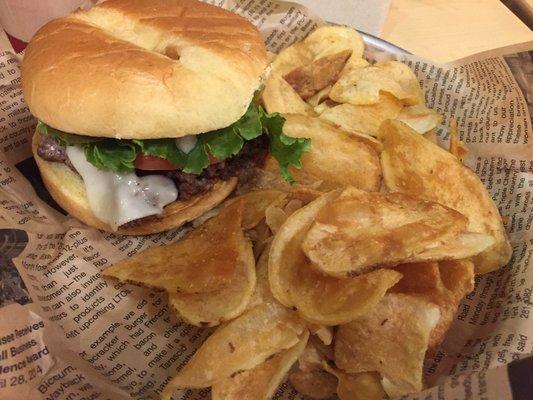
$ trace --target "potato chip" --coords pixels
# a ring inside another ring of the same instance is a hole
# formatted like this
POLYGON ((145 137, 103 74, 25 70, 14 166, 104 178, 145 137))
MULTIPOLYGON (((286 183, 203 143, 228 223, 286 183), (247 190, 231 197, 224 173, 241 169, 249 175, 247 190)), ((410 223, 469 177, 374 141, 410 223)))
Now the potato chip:
POLYGON ((294 173, 295 178, 298 182, 300 173, 310 175, 329 184, 329 189, 351 185, 369 191, 376 191, 379 187, 381 176, 378 154, 371 147, 350 135, 317 118, 311 118, 300 115, 286 115, 286 121, 284 127, 284 134, 293 137, 306 137, 311 139, 311 150, 302 156, 302 170, 292 168, 290 173, 294 173))
POLYGON ((298 358, 298 369, 305 372, 319 370, 323 370, 323 365, 326 360, 325 358, 311 342, 309 342, 298 358))
POLYGON ((443 243, 438 247, 426 249, 414 258, 405 261, 410 262, 436 260, 448 260, 468 258, 481 253, 495 244, 495 239, 491 236, 483 233, 465 232, 456 237, 454 240, 443 243))
POLYGON ((269 357, 281 351, 295 346, 301 339, 305 326, 295 313, 276 303, 265 303, 246 312, 237 318, 220 327, 205 341, 186 365, 168 385, 163 394, 162 398, 168 400, 176 388, 201 388, 211 386, 216 382, 227 378, 240 371, 252 369, 263 362, 269 357))
POLYGON ((273 71, 265 82, 265 86, 261 95, 262 102, 268 113, 278 112, 284 114, 291 113, 307 115, 313 116, 315 113, 312 107, 304 101, 292 87, 280 75, 273 71))
POLYGON ((272 239, 272 234, 264 219, 252 230, 248 231, 247 234, 253 242, 253 248, 254 256, 257 260, 260 256, 264 251, 264 250, 270 243, 272 239))
POLYGON ((449 152, 454 155, 462 162, 465 160, 468 154, 468 149, 464 143, 460 139, 458 132, 457 126, 457 122, 453 117, 450 122, 450 133, 449 152))
POLYGON ((300 382, 306 378, 308 379, 313 376, 318 376, 320 381, 326 381, 329 389, 328 394, 331 390, 330 385, 333 379, 324 373, 328 373, 337 378, 337 383, 336 392, 340 400, 380 400, 385 398, 386 396, 380 381, 380 375, 375 372, 370 372, 354 374, 348 374, 331 366, 325 357, 324 358, 310 342, 298 360, 299 373, 295 376, 301 379, 295 383, 305 387, 304 390, 316 393, 311 384, 302 385, 300 382))
POLYGON ((289 375, 289 380, 293 387, 300 393, 312 399, 328 399, 335 394, 337 385, 337 378, 333 375, 323 370, 306 371, 296 370, 289 375))
POLYGON ((380 99, 380 92, 388 92, 408 106, 423 103, 423 95, 417 78, 407 65, 398 61, 386 61, 384 62, 379 62, 371 66, 353 69, 348 73, 340 77, 330 91, 329 97, 336 102, 357 105, 377 104, 380 99))
POLYGON ((400 279, 401 275, 395 271, 383 269, 353 278, 336 278, 325 275, 313 268, 301 249, 301 244, 318 211, 338 195, 336 191, 324 195, 297 211, 289 217, 274 238, 270 252, 269 265, 269 280, 271 289, 275 298, 287 307, 294 307, 303 318, 312 323, 327 325, 335 325, 348 322, 368 312, 384 295, 387 289, 391 287, 400 279))
MULTIPOLYGON (((310 187, 302 186, 295 186, 289 191, 287 199, 291 201, 297 201, 301 202, 302 206, 306 205, 315 200, 323 194, 323 192, 317 190, 310 187)), ((287 213, 292 214, 297 209, 293 209, 291 212, 289 209, 290 207, 288 203, 284 208, 287 213)))
POLYGON ((296 68, 282 77, 289 83, 302 99, 307 100, 326 87, 332 85, 337 79, 339 74, 344 67, 348 59, 351 55, 351 50, 344 50, 338 53, 328 55, 314 60, 310 63, 296 68))
POLYGON ((366 59, 362 58, 351 57, 346 64, 344 68, 339 75, 339 79, 343 76, 349 74, 352 70, 369 66, 370 64, 366 59))
POLYGON ((429 131, 421 135, 426 139, 433 143, 438 145, 438 137, 437 130, 438 129, 434 128, 429 131))
POLYGON ((343 26, 332 26, 326 25, 318 28, 310 34, 302 41, 296 43, 288 47, 280 52, 272 64, 273 70, 282 75, 288 74, 296 68, 307 65, 316 60, 348 50, 351 51, 351 55, 344 68, 350 68, 354 65, 361 65, 364 48, 364 44, 360 35, 355 29, 343 26))
POLYGON ((242 200, 244 204, 243 212, 242 227, 245 230, 249 230, 255 227, 265 216, 265 211, 269 205, 285 197, 285 195, 282 191, 276 190, 258 190, 256 191, 252 191, 228 200, 224 205, 228 206, 234 203, 234 202, 242 200))
POLYGON ((340 400, 380 400, 386 398, 386 395, 381 384, 381 378, 379 374, 375 372, 366 372, 354 374, 350 374, 333 367, 327 363, 322 363, 325 370, 336 377, 338 381, 336 392, 340 400))
MULTIPOLYGON (((324 341, 314 334, 310 336, 309 341, 322 357, 325 362, 334 361, 333 344, 333 337, 330 344, 325 344, 324 341)), ((329 329, 332 335, 334 332, 335 327, 322 326, 325 328, 329 329)))
POLYGON ((468 218, 468 231, 487 234, 493 237, 496 241, 491 247, 473 258, 476 273, 485 273, 505 265, 510 259, 512 253, 499 212, 487 190, 476 174, 461 163, 454 155, 423 138, 403 123, 396 121, 385 121, 380 129, 379 135, 384 145, 384 149, 381 160, 384 172, 384 179, 388 188, 392 191, 397 191, 440 203, 458 211, 468 218))
POLYGON ((177 242, 168 245, 153 247, 134 256, 123 260, 102 272, 104 276, 116 278, 123 281, 166 290, 170 293, 178 292, 185 293, 204 293, 219 290, 231 283, 233 279, 240 254, 239 250, 243 239, 241 224, 243 216, 243 202, 237 202, 231 207, 225 207, 217 217, 212 218, 177 242))
POLYGON ((333 86, 329 85, 324 88, 308 99, 307 98, 307 103, 314 108, 315 107, 316 107, 323 102, 328 99, 329 92, 333 86))
POLYGON ((338 328, 335 338, 335 362, 338 367, 348 373, 356 373, 377 371, 383 376, 382 383, 385 390, 390 397, 399 396, 423 390, 422 375, 422 368, 430 334, 437 323, 439 318, 439 310, 434 304, 415 297, 399 294, 387 294, 378 305, 365 315, 349 323, 338 328))
POLYGON ((265 221, 273 234, 275 234, 283 224, 289 216, 306 204, 317 198, 321 193, 308 188, 300 187, 302 188, 295 188, 289 192, 283 200, 271 204, 265 211, 265 221))
POLYGON ((278 205, 273 205, 268 207, 265 214, 266 222, 267 225, 270 229, 274 235, 280 228, 288 217, 284 210, 278 205))
POLYGON ((450 260, 446 261, 440 261, 438 265, 441 280, 443 284, 453 295, 455 299, 460 300, 474 289, 474 268, 473 263, 469 260, 450 260))
POLYGON ((337 390, 337 394, 340 400, 381 400, 386 398, 386 394, 381 383, 379 374, 372 372, 353 374, 349 374, 338 372, 336 376, 338 380, 337 390))
POLYGON ((268 262, 270 246, 268 244, 260 256, 256 265, 256 284, 254 292, 248 304, 248 309, 255 307, 264 303, 275 302, 275 300, 272 294, 269 286, 268 275, 268 262))
POLYGON ((279 353, 253 368, 217 382, 212 386, 211 395, 212 400, 267 400, 271 399, 277 388, 282 382, 291 367, 295 362, 304 349, 308 338, 308 332, 304 332, 303 336, 296 345, 279 353))
POLYGON ((198 326, 215 326, 223 322, 234 318, 243 313, 247 306, 254 292, 256 283, 255 262, 251 244, 244 236, 241 231, 239 255, 233 280, 229 284, 219 291, 204 293, 185 293, 173 292, 169 293, 169 304, 172 308, 182 319, 190 324, 198 326))
POLYGON ((287 215, 291 215, 292 214, 299 209, 303 207, 303 203, 301 200, 297 200, 293 199, 291 200, 289 200, 283 209, 287 215))
POLYGON ((280 175, 279 168, 279 164, 272 155, 267 156, 262 168, 256 168, 248 172, 252 175, 248 175, 249 181, 239 188, 240 193, 245 193, 251 190, 279 190, 285 192, 289 192, 296 188, 304 188, 314 190, 325 190, 320 186, 328 184, 315 177, 310 176, 301 170, 295 169, 291 169, 293 176, 296 170, 296 175, 294 184, 290 184, 280 175))
POLYGON ((320 325, 314 324, 309 324, 308 326, 311 333, 317 337, 318 338, 319 338, 322 343, 327 346, 331 345, 331 344, 333 340, 333 328, 329 326, 320 325))
POLYGON ((437 127, 443 118, 442 115, 428 108, 423 104, 417 104, 412 106, 404 107, 397 116, 396 118, 406 124, 419 133, 423 134, 437 127))
MULTIPOLYGON (((397 118, 402 108, 401 102, 393 96, 385 92, 381 92, 379 101, 374 104, 366 105, 341 104, 327 109, 320 113, 319 117, 350 133, 377 136, 379 127, 384 120, 397 118)), ((381 150, 381 144, 379 144, 379 150, 381 150)))
POLYGON ((302 244, 303 252, 319 270, 330 275, 340 277, 368 272, 379 266, 436 259, 450 259, 467 257, 478 253, 491 245, 491 238, 482 234, 479 240, 462 241, 466 237, 479 236, 465 232, 467 221, 466 217, 449 208, 433 202, 425 201, 399 193, 369 193, 353 188, 347 188, 341 195, 319 211, 304 238, 302 244))
POLYGON ((326 99, 326 100, 315 106, 314 105, 313 111, 314 109, 315 114, 319 115, 328 110, 340 104, 329 99, 326 99))
POLYGON ((393 292, 402 293, 422 298, 433 303, 439 307, 440 313, 439 322, 430 334, 429 347, 434 348, 441 343, 453 319, 460 301, 467 294, 474 289, 474 273, 473 264, 467 260, 453 260, 440 263, 433 262, 406 264, 398 265, 393 268, 403 275, 401 280, 390 290, 393 292), (446 277, 447 284, 443 281, 442 276, 446 277))

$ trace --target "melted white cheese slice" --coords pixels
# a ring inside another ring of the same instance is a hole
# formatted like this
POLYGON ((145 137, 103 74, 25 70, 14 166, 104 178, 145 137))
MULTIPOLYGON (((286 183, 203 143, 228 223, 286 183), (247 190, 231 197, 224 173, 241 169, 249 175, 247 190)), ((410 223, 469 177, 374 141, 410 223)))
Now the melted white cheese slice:
POLYGON ((197 143, 197 137, 193 135, 189 135, 191 136, 187 136, 175 139, 176 144, 178 148, 182 151, 187 154, 191 151, 193 150, 197 143))
POLYGON ((128 222, 144 217, 161 213, 164 206, 175 201, 178 196, 178 191, 172 180, 160 175, 151 175, 139 177, 134 173, 129 173, 122 175, 106 170, 99 170, 87 161, 83 149, 77 146, 68 146, 66 152, 71 162, 84 181, 90 208, 97 218, 107 223, 115 230, 120 226, 128 222))

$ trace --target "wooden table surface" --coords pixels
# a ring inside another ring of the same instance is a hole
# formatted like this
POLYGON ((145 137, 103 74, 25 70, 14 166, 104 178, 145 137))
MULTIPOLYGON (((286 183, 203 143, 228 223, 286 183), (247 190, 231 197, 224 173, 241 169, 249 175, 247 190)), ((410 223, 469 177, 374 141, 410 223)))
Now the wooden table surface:
MULTIPOLYGON (((420 56, 439 62, 451 61, 474 54, 519 43, 529 42, 533 40, 533 32, 499 0, 391 0, 389 11, 381 31, 380 37, 420 56)), ((532 0, 524 0, 526 5, 532 0)))

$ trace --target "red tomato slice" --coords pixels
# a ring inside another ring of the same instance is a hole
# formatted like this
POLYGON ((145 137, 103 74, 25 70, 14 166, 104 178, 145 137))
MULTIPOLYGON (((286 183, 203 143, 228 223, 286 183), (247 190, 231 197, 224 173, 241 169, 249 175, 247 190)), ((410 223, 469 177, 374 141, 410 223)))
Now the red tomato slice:
POLYGON ((212 154, 208 153, 208 157, 209 159, 210 165, 216 164, 221 162, 224 160, 220 160, 214 157, 212 154))
POLYGON ((175 170, 179 168, 172 163, 162 158, 156 156, 152 156, 148 155, 138 154, 134 162, 135 168, 142 170, 146 170, 150 171, 155 170, 175 170))

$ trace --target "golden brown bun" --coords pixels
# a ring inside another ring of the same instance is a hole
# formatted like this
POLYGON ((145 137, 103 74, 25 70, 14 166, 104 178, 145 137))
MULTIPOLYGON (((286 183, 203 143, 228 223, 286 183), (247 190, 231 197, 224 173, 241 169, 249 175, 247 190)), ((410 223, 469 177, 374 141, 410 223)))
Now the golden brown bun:
POLYGON ((68 132, 92 136, 131 139, 178 137, 205 132, 228 126, 244 114, 261 82, 261 77, 268 63, 264 44, 259 33, 252 24, 242 17, 223 9, 193 0, 109 0, 87 11, 79 11, 67 17, 51 21, 38 31, 27 47, 22 67, 23 93, 31 112, 38 118, 52 127, 68 132))
POLYGON ((163 218, 155 221, 148 221, 132 227, 122 228, 115 231, 107 224, 98 219, 91 211, 86 194, 85 186, 81 177, 64 164, 56 162, 49 162, 38 156, 37 151, 40 135, 36 132, 33 138, 32 148, 35 159, 46 187, 56 202, 72 216, 92 227, 110 232, 114 232, 127 235, 139 235, 157 233, 178 227, 200 216, 220 203, 232 192, 237 183, 237 178, 233 178, 227 181, 220 181, 208 192, 185 202, 175 201, 164 208, 163 218))

